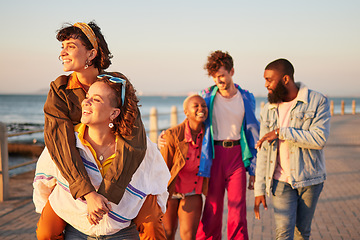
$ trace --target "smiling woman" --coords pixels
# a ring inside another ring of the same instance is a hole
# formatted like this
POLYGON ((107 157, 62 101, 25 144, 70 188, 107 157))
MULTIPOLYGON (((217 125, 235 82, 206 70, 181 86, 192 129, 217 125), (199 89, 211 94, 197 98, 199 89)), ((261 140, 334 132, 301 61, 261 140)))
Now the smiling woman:
POLYGON ((69 40, 64 40, 62 43, 62 49, 61 54, 60 56, 63 62, 63 69, 65 72, 70 71, 80 71, 83 69, 87 69, 89 66, 89 61, 91 61, 96 53, 95 49, 88 51, 86 49, 83 45, 81 41, 78 39, 74 39, 70 38, 69 40), (84 65, 85 62, 85 67, 84 65))
POLYGON ((115 118, 120 113, 120 109, 115 106, 111 103, 111 99, 114 94, 107 86, 100 82, 95 82, 94 84, 93 91, 89 90, 85 98, 82 102, 82 113, 81 122, 85 124, 91 125, 95 125, 100 124, 109 120, 112 122, 115 118))
MULTIPOLYGON (((105 74, 104 70, 110 66, 112 57, 107 44, 99 28, 93 21, 88 24, 81 23, 65 26, 58 31, 57 38, 62 44, 62 49, 59 57, 62 61, 64 72, 73 71, 70 75, 59 77, 50 84, 50 88, 44 108, 45 117, 44 138, 49 154, 59 170, 69 184, 69 190, 73 198, 86 199, 89 216, 96 218, 99 212, 109 213, 109 202, 116 204, 120 202, 134 173, 142 162, 146 152, 147 144, 146 134, 136 102, 132 106, 132 115, 133 119, 130 131, 118 131, 120 136, 116 144, 117 153, 108 171, 116 174, 106 174, 97 189, 94 187, 85 168, 83 161, 76 146, 76 139, 74 135, 74 125, 79 124, 82 113, 81 103, 85 98, 91 85, 96 81, 99 74, 105 74)), ((58 234, 62 234, 62 224, 49 225, 50 220, 46 220, 47 214, 42 214, 39 226, 37 233, 39 239, 47 239, 49 235, 56 234, 53 230, 59 225, 58 234)), ((97 154, 105 155, 105 149, 99 147, 97 154)), ((156 205, 148 208, 157 213, 158 209, 156 205)), ((105 146, 110 149, 113 144, 107 139, 109 143, 105 146)), ((111 75, 119 75, 119 73, 111 73, 111 75)), ((118 129, 123 130, 123 125, 118 129)), ((150 202, 156 204, 156 200, 150 202)), ((154 219, 156 223, 161 222, 154 219)), ((161 214, 153 215, 157 217, 161 214)), ((92 113, 90 109, 88 113, 92 113)), ((47 213, 52 211, 44 211, 47 213)))
MULTIPOLYGON (((147 149, 144 159, 133 175, 122 200, 118 203, 105 202, 106 209, 99 209, 93 213, 89 212, 89 206, 94 202, 75 199, 69 194, 68 183, 54 163, 49 160, 49 152, 45 149, 38 162, 34 182, 34 201, 37 211, 52 217, 48 222, 41 218, 38 225, 38 229, 54 226, 61 232, 65 228, 66 239, 88 239, 88 237, 109 236, 113 239, 133 239, 139 239, 139 233, 135 224, 138 223, 137 217, 151 194, 157 197, 155 209, 165 212, 167 196, 167 183, 170 178, 168 169, 155 144, 147 140, 147 149)), ((116 143, 121 141, 120 128, 125 127, 132 131, 136 118, 133 111, 137 105, 137 98, 134 98, 135 90, 125 76, 120 75, 125 82, 112 82, 109 77, 103 77, 98 81, 91 85, 86 97, 82 103, 82 114, 81 123, 75 126, 76 147, 78 148, 89 177, 95 189, 99 188, 106 176, 113 176, 119 173, 111 171, 112 166, 116 164, 116 156, 124 153, 120 149, 116 149, 116 143), (119 93, 126 84, 124 104, 121 104, 123 96, 119 93)))
POLYGON ((186 118, 184 122, 167 130, 161 137, 165 141, 165 145, 159 144, 161 148, 161 152, 166 162, 171 173, 171 178, 168 184, 168 188, 170 196, 167 204, 168 208, 164 216, 164 226, 168 240, 175 239, 175 235, 179 221, 180 227, 180 235, 181 239, 195 239, 197 230, 199 223, 202 210, 202 192, 206 195, 208 187, 208 178, 196 175, 199 170, 201 145, 203 140, 204 126, 204 122, 207 118, 208 114, 208 109, 205 101, 200 95, 191 95, 184 100, 183 105, 184 111, 186 118))
MULTIPOLYGON (((62 49, 60 53, 60 57, 63 63, 63 69, 65 72, 70 71, 74 72, 68 76, 61 76, 50 84, 50 91, 44 106, 45 119, 44 134, 45 143, 53 160, 69 183, 71 192, 74 198, 85 197, 86 199, 88 193, 96 191, 91 184, 84 168, 79 154, 75 146, 75 140, 73 136, 74 130, 74 124, 80 123, 81 113, 81 102, 84 98, 91 84, 96 81, 97 75, 112 64, 110 60, 112 56, 109 50, 106 42, 99 28, 94 22, 88 24, 84 23, 79 23, 61 28, 57 34, 57 39, 62 42, 62 49), (96 44, 93 43, 96 38, 96 44), (71 172, 67 169, 73 169, 71 172)), ((118 201, 121 199, 116 199, 100 189, 99 193, 106 197, 100 206, 108 200, 113 201, 118 201)), ((134 142, 133 144, 144 144, 144 139, 138 143, 134 142)), ((138 126, 142 126, 140 117, 138 126)), ((141 163, 141 158, 137 161, 141 163)), ((108 183, 104 183, 104 188, 108 183)))
POLYGON ((88 24, 82 23, 75 23, 74 25, 70 26, 60 29, 57 35, 57 39, 62 43, 62 50, 59 57, 63 60, 64 66, 64 71, 77 71, 73 68, 77 66, 71 64, 68 66, 70 69, 65 68, 65 63, 70 63, 73 61, 79 61, 79 63, 85 69, 77 69, 80 73, 83 70, 88 68, 93 65, 95 69, 100 70, 107 69, 111 65, 111 61, 112 55, 109 49, 104 37, 100 31, 100 28, 93 22, 88 24))

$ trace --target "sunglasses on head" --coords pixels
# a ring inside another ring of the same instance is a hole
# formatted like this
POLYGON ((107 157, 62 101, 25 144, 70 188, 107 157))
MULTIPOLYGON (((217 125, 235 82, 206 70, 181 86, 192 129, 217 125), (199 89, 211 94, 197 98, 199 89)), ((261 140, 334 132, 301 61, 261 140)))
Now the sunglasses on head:
POLYGON ((126 80, 106 74, 100 74, 102 75, 98 75, 97 78, 100 78, 107 77, 110 82, 115 83, 121 83, 122 85, 122 90, 121 94, 122 106, 124 105, 125 95, 125 90, 126 80))

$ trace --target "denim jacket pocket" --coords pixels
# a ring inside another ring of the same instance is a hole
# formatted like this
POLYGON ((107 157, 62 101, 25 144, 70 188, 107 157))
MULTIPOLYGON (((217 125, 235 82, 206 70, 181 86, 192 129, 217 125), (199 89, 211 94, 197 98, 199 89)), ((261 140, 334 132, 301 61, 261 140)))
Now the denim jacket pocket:
POLYGON ((270 131, 272 131, 276 126, 275 120, 273 119, 269 119, 271 120, 267 120, 264 124, 267 130, 268 129, 270 131))
POLYGON ((304 130, 308 130, 315 116, 315 111, 308 111, 306 112, 299 112, 295 114, 295 120, 294 124, 296 128, 299 128, 304 130))
POLYGON ((321 158, 322 160, 322 153, 316 150, 310 149, 302 149, 303 163, 303 167, 302 171, 301 171, 303 175, 302 178, 305 179, 310 178, 314 176, 322 175, 324 171, 323 172, 323 168, 320 164, 322 163, 321 158))

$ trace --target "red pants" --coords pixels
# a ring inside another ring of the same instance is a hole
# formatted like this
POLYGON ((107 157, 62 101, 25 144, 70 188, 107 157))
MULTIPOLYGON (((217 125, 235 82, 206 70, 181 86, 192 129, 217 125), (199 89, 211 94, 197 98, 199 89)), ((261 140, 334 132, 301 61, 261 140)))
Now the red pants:
MULTIPOLYGON (((148 195, 142 207, 139 212, 137 217, 133 220, 137 227, 139 234, 141 240, 166 240, 165 231, 163 227, 162 220, 163 214, 160 207, 157 203, 157 197, 153 195, 148 195)), ((48 201, 45 206, 38 222, 36 232, 38 240, 60 239, 64 239, 63 232, 67 223, 58 216, 53 210, 51 206, 48 201)))
POLYGON ((234 239, 239 240, 248 239, 247 223, 246 216, 246 171, 242 160, 240 144, 231 148, 223 148, 225 147, 215 145, 215 157, 213 161, 209 183, 209 188, 205 203, 202 219, 201 219, 197 233, 196 239, 221 239, 224 197, 225 189, 227 190, 228 202, 228 221, 227 225, 228 231, 228 239, 234 239))

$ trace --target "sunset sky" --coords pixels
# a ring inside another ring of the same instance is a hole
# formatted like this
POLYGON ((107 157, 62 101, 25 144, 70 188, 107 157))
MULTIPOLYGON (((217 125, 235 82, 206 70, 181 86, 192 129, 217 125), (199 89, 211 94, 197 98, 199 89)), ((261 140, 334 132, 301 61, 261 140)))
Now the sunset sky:
POLYGON ((266 95, 263 76, 264 67, 270 62, 278 58, 285 58, 291 61, 295 68, 295 80, 303 82, 309 87, 330 96, 360 96, 360 81, 358 72, 360 68, 360 1, 356 0, 346 1, 321 0, 241 1, 184 0, 110 1, 38 1, 0 0, 1 48, 0 65, 2 70, 0 94, 20 94, 47 93, 50 82, 63 73, 59 57, 61 43, 56 40, 56 32, 64 23, 87 22, 94 20, 100 27, 114 56, 110 70, 122 72, 130 78, 138 92, 150 94, 175 95, 198 91, 214 83, 207 75, 203 67, 210 52, 217 50, 227 51, 234 57, 235 69, 234 81, 257 95, 266 95))

